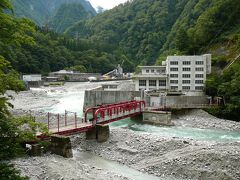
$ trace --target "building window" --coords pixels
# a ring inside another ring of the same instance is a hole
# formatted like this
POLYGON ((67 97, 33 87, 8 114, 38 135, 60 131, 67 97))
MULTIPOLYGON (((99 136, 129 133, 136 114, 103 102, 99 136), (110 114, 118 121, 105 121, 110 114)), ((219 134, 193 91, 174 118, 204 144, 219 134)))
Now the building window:
POLYGON ((156 80, 149 80, 149 86, 156 86, 156 80))
POLYGON ((178 65, 178 61, 172 61, 171 60, 170 65, 178 65))
POLYGON ((171 90, 175 90, 178 89, 178 86, 171 86, 171 90))
POLYGON ((149 73, 149 70, 147 68, 146 73, 149 73))
POLYGON ((178 74, 170 74, 170 77, 173 78, 178 78, 178 74))
POLYGON ((155 72, 153 68, 151 71, 151 73, 154 73, 155 72))
POLYGON ((178 68, 170 68, 170 71, 178 71, 178 68))
POLYGON ((203 80, 195 80, 195 83, 198 84, 203 84, 203 80))
POLYGON ((173 84, 178 84, 178 80, 170 80, 170 83, 173 84))
POLYGON ((190 90, 190 86, 183 86, 182 89, 185 90, 190 90))
POLYGON ((158 73, 162 72, 158 69, 157 72, 158 73))
POLYGON ((190 84, 191 81, 189 80, 183 80, 182 83, 185 84, 190 84))
POLYGON ((191 68, 183 68, 183 71, 191 71, 191 68))
POLYGON ((198 78, 203 78, 205 76, 202 74, 196 74, 195 77, 198 78))
POLYGON ((196 71, 204 71, 204 68, 202 67, 198 67, 197 66, 196 71))
POLYGON ((205 63, 202 61, 196 61, 196 65, 203 65, 205 63))
POLYGON ((195 90, 203 90, 205 88, 202 86, 197 86, 196 85, 195 90))
POLYGON ((183 65, 191 65, 191 61, 183 61, 183 65))
POLYGON ((189 74, 183 74, 182 77, 185 78, 190 78, 192 76, 189 74))
POLYGON ((146 80, 139 80, 139 86, 146 86, 146 80))
POLYGON ((159 86, 166 86, 166 80, 159 80, 159 86))

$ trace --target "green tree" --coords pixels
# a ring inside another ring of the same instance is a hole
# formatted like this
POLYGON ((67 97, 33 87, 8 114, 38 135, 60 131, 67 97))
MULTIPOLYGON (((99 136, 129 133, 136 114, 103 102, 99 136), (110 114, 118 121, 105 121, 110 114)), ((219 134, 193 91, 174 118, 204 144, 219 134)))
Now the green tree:
POLYGON ((189 45, 189 41, 187 32, 182 28, 181 27, 176 36, 176 47, 179 51, 186 52, 188 51, 189 45))

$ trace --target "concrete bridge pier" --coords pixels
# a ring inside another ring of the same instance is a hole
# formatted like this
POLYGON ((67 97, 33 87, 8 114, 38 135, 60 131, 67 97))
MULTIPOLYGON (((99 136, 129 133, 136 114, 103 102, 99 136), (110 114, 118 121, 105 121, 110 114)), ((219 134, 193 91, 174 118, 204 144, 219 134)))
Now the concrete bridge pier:
POLYGON ((52 135, 51 138, 51 152, 57 155, 64 156, 62 157, 68 158, 72 158, 73 156, 71 144, 70 138, 65 136, 57 135, 52 135))
POLYGON ((89 140, 97 140, 99 142, 106 142, 108 140, 110 132, 109 125, 107 124, 105 125, 97 124, 94 128, 86 132, 86 139, 89 140))

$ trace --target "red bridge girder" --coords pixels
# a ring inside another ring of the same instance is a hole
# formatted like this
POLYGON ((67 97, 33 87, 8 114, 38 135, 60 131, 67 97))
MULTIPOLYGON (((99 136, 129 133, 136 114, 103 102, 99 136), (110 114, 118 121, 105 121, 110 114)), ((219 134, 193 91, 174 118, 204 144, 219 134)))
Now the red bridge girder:
MULTIPOLYGON (((113 104, 109 104, 96 107, 88 108, 84 113, 84 121, 87 123, 82 123, 80 127, 75 124, 76 125, 75 126, 67 128, 63 128, 59 126, 59 115, 57 115, 58 119, 57 123, 58 123, 57 129, 55 133, 54 131, 53 134, 66 135, 71 135, 80 133, 85 132, 93 128, 97 124, 105 124, 123 119, 141 114, 143 111, 146 105, 145 101, 130 101, 126 102, 122 102, 113 104), (88 116, 88 115, 91 111, 92 115, 92 123, 89 123, 88 116)), ((36 136, 39 138, 48 138, 47 136, 41 135, 36 136)), ((48 112, 48 128, 49 126, 49 114, 48 112)), ((76 113, 75 115, 75 123, 76 123, 76 113)), ((67 125, 66 123, 65 121, 65 125, 67 125)))
POLYGON ((86 109, 84 116, 85 116, 85 121, 87 121, 87 117, 89 112, 92 112, 92 116, 93 124, 95 124, 99 123, 103 124, 103 122, 98 122, 100 118, 101 119, 104 121, 109 121, 118 119, 118 120, 126 118, 126 116, 128 117, 135 116, 135 115, 140 113, 144 110, 145 106, 146 106, 145 101, 130 101, 126 102, 122 102, 114 104, 110 104, 97 107, 90 108, 86 109))

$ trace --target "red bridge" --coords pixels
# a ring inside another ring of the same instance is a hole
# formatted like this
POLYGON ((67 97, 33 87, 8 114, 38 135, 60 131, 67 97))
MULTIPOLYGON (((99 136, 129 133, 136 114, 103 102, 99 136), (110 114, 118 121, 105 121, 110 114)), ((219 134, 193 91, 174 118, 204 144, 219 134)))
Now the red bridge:
MULTIPOLYGON (((49 132, 54 133, 52 134, 67 135, 71 135, 80 133, 85 132, 95 127, 96 124, 106 124, 112 122, 118 121, 126 118, 133 117, 140 114, 144 111, 145 107, 146 106, 145 101, 130 101, 128 102, 122 102, 120 103, 103 105, 86 109, 84 113, 84 118, 78 118, 76 113, 65 111, 65 116, 60 116, 59 114, 55 115, 48 113, 48 126, 49 132), (68 119, 66 114, 73 114, 72 118, 68 119)), ((37 135, 40 139, 43 135, 37 135)))

